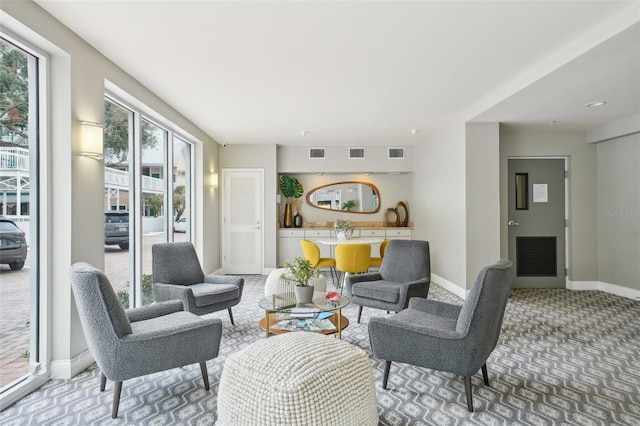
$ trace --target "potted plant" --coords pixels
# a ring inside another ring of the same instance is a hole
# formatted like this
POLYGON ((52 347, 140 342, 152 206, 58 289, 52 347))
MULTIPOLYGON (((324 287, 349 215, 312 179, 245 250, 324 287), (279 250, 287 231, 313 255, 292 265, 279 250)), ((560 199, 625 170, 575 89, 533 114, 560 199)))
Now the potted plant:
POLYGON ((293 223, 292 208, 291 203, 292 199, 301 197, 304 191, 302 186, 298 180, 294 177, 285 175, 281 175, 279 181, 279 188, 281 192, 287 199, 285 210, 283 223, 284 227, 292 227, 293 223))
POLYGON ((296 297, 296 301, 299 303, 310 303, 313 298, 314 287, 308 283, 312 278, 320 276, 320 270, 316 268, 307 260, 300 257, 295 257, 292 262, 285 261, 284 266, 288 268, 288 272, 283 274, 283 278, 294 281, 295 285, 294 290, 296 297))
POLYGON ((342 240, 346 240, 350 239, 354 229, 353 225, 351 221, 347 220, 338 219, 334 225, 334 230, 338 239, 342 240))

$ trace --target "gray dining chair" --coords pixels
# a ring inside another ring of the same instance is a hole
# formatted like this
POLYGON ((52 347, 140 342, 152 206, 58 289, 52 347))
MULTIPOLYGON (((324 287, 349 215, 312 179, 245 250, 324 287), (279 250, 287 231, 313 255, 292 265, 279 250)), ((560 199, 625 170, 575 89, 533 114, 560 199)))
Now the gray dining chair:
POLYGON ((196 251, 191 242, 175 242, 173 243, 160 243, 152 245, 152 258, 153 290, 156 301, 181 300, 188 311, 198 315, 203 315, 227 309, 231 324, 235 325, 231 308, 239 303, 241 299, 244 285, 244 279, 238 276, 224 275, 204 275, 196 251))
POLYGON ((420 298, 412 298, 407 309, 395 315, 385 318, 372 318, 369 323, 369 332, 371 348, 374 356, 385 361, 385 367, 382 387, 386 389, 392 361, 401 362, 431 369, 444 371, 464 376, 468 412, 473 412, 471 377, 481 368, 485 385, 489 386, 486 361, 496 346, 500 333, 505 310, 513 278, 513 263, 508 260, 501 260, 483 269, 478 275, 471 291, 462 306, 420 298))
POLYGON ((101 372, 100 391, 105 391, 107 378, 115 383, 112 410, 112 419, 117 417, 123 381, 133 378, 190 364, 199 363, 206 391, 210 389, 206 361, 217 357, 222 333, 221 320, 216 318, 204 319, 192 313, 184 311, 182 302, 178 300, 154 304, 132 309, 125 310, 120 303, 108 279, 104 273, 87 263, 75 263, 71 269, 71 285, 77 306, 80 319, 89 348, 101 372))

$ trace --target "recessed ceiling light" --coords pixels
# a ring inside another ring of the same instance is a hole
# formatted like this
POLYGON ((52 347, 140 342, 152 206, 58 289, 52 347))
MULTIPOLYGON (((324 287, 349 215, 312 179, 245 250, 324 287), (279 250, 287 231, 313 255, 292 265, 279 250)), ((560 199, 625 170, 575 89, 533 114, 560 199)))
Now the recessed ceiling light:
POLYGON ((593 101, 595 102, 590 102, 585 105, 587 107, 599 107, 604 105, 608 102, 604 101, 593 101))
POLYGON ((307 131, 306 130, 302 130, 300 131, 301 135, 301 136, 305 136, 307 133, 307 131))
POLYGON ((415 134, 419 131, 416 129, 411 129, 411 134, 413 135, 417 135, 415 134))

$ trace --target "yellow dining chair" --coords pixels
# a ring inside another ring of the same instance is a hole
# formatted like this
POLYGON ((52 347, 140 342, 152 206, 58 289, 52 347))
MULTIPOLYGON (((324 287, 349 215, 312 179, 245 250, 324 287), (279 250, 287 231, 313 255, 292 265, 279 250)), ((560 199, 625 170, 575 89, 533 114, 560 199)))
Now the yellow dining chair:
POLYGON ((301 241, 301 245, 304 257, 307 260, 316 268, 330 268, 332 276, 332 280, 337 283, 338 276, 335 270, 336 262, 334 258, 325 258, 321 257, 320 250, 317 244, 311 241, 303 239, 301 241))
POLYGON ((335 249, 335 253, 336 269, 341 276, 338 282, 342 292, 344 278, 347 273, 363 273, 368 271, 369 267, 371 248, 370 244, 338 244, 335 249))
POLYGON ((380 245, 379 251, 380 253, 380 257, 371 257, 369 266, 372 267, 380 267, 382 263, 382 259, 383 259, 386 248, 390 240, 389 239, 385 239, 380 245))

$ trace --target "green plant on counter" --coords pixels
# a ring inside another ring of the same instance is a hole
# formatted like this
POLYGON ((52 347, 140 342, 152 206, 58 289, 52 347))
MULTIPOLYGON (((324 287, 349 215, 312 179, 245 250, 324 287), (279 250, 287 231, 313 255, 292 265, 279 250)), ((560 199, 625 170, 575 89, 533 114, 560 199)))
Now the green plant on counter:
POLYGON ((287 199, 287 203, 290 203, 292 198, 300 198, 304 191, 302 186, 300 182, 294 177, 289 176, 285 175, 281 175, 279 181, 279 188, 281 192, 287 199))

